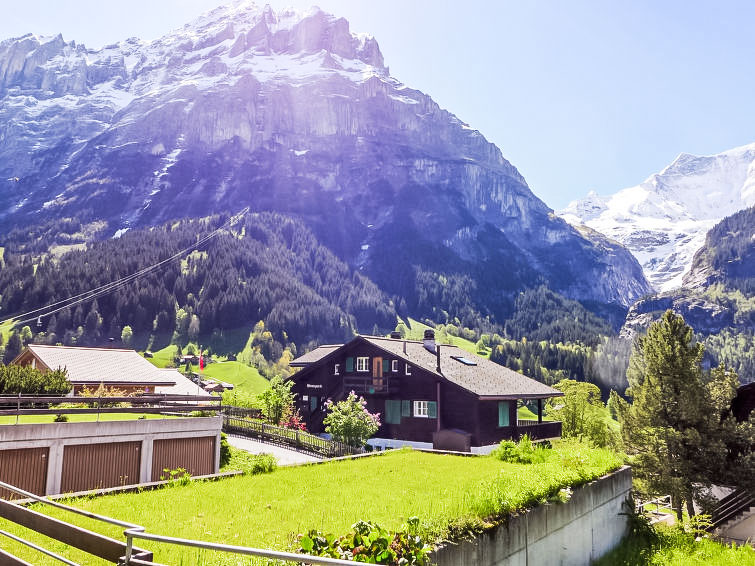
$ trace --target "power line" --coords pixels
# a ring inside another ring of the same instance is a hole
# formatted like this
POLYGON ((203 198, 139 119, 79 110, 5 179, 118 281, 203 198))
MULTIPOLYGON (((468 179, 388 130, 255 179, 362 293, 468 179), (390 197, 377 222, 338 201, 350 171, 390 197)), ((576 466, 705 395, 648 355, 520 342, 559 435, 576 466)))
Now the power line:
POLYGON ((50 304, 0 321, 0 325, 13 321, 16 326, 46 317, 84 302, 98 298, 128 284, 142 276, 161 268, 173 261, 198 248, 216 236, 224 229, 234 224, 239 220, 250 210, 248 206, 230 218, 225 223, 191 245, 177 252, 169 257, 117 280, 50 304), (16 319, 31 316, 23 320, 16 319))

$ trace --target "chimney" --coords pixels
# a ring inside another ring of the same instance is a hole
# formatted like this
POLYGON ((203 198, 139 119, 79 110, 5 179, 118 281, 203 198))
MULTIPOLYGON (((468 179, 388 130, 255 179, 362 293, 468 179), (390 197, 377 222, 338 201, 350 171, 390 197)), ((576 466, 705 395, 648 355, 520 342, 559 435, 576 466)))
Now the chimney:
POLYGON ((436 371, 441 374, 441 361, 440 344, 439 344, 437 345, 436 346, 436 350, 437 364, 436 371))
POLYGON ((394 330, 394 331, 391 332, 390 337, 392 339, 401 339, 401 335, 400 332, 394 330))
POLYGON ((434 330, 430 329, 424 330, 424 335, 423 340, 424 346, 429 352, 435 353, 436 349, 435 336, 434 330))

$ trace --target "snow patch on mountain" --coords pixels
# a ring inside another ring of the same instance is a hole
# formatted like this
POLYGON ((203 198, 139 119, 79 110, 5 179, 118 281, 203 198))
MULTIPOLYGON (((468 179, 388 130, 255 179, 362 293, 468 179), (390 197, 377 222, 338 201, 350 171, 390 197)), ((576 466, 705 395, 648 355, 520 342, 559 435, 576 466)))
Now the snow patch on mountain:
POLYGON ((585 199, 571 203, 558 214, 573 225, 586 225, 624 244, 637 258, 651 284, 659 291, 667 291, 681 286, 684 274, 688 271, 695 253, 704 243, 706 233, 724 217, 755 204, 755 142, 714 155, 699 156, 683 153, 659 173, 653 175, 637 186, 624 189, 610 196, 601 196, 591 191, 585 199))

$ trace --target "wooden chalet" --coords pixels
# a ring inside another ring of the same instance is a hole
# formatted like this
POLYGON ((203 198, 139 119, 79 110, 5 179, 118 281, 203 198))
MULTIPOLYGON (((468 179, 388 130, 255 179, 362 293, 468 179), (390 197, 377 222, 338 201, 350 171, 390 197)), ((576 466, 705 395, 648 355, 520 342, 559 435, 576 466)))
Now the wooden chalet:
POLYGON ((11 363, 15 365, 30 366, 43 372, 66 369, 68 379, 72 386, 71 394, 78 395, 83 388, 96 389, 101 385, 123 390, 127 393, 155 393, 155 389, 176 386, 175 376, 159 369, 133 350, 102 348, 74 347, 29 344, 11 363))
POLYGON ((328 399, 335 401, 343 399, 352 391, 365 397, 369 411, 380 413, 382 424, 372 443, 378 446, 394 446, 406 443, 443 449, 484 451, 479 448, 494 445, 503 439, 518 439, 524 432, 534 439, 561 437, 561 423, 542 421, 543 399, 564 395, 557 390, 455 346, 436 344, 433 331, 428 330, 423 341, 402 340, 395 332, 391 338, 358 336, 346 344, 322 346, 292 361, 290 366, 302 368, 292 376, 298 406, 310 432, 323 433, 324 405, 328 399), (537 405, 537 420, 517 420, 518 401, 535 401, 537 405))

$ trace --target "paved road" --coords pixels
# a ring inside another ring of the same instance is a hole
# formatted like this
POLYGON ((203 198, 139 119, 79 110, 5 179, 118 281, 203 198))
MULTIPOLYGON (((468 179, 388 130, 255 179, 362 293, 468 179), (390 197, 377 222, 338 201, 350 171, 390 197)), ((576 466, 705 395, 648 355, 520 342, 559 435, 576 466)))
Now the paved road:
POLYGON ((227 437, 229 443, 236 448, 244 450, 248 452, 257 454, 262 453, 267 453, 275 456, 280 466, 289 465, 317 461, 321 458, 301 453, 294 450, 271 444, 264 443, 253 439, 236 436, 228 434, 227 437))

